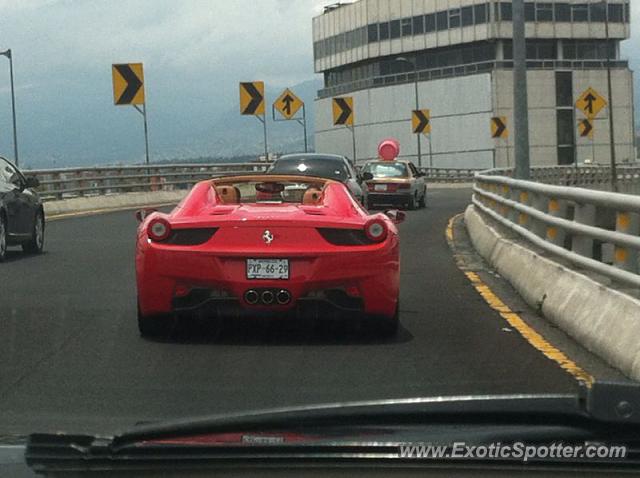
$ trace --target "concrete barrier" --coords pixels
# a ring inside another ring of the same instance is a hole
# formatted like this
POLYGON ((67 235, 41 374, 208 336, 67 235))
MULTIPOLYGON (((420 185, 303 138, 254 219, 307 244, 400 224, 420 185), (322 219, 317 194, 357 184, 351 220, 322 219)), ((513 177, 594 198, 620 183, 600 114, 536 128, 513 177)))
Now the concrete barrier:
POLYGON ((141 207, 171 204, 176 204, 183 199, 188 192, 187 190, 178 190, 174 191, 142 192, 88 197, 81 197, 56 201, 44 202, 45 216, 52 219, 69 215, 87 213, 85 214, 97 213, 141 207))
POLYGON ((474 206, 469 206, 465 213, 465 222, 474 246, 481 256, 502 276, 509 281, 530 306, 540 312, 586 348, 596 354, 631 378, 640 381, 640 300, 570 268, 551 258, 537 253, 522 239, 510 237, 509 233, 501 233, 500 229, 478 212, 474 206))

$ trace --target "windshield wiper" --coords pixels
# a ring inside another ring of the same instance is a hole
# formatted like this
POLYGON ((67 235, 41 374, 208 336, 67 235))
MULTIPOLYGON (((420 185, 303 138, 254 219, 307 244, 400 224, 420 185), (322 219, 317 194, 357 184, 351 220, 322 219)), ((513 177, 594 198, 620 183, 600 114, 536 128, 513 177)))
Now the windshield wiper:
MULTIPOLYGON (((474 444, 527 442, 532 443, 582 442, 621 443, 635 451, 640 442, 640 383, 596 383, 590 388, 582 387, 577 394, 468 396, 386 400, 288 408, 240 414, 231 414, 188 420, 143 425, 113 437, 55 434, 35 434, 30 436, 26 453, 27 463, 37 469, 88 469, 94 466, 128 466, 133 463, 154 464, 167 460, 172 463, 201 464, 279 460, 336 460, 343 462, 378 460, 398 460, 397 447, 409 443, 435 443, 450 445, 458 441, 474 444)), ((632 453, 624 464, 640 464, 640 457, 632 453)))

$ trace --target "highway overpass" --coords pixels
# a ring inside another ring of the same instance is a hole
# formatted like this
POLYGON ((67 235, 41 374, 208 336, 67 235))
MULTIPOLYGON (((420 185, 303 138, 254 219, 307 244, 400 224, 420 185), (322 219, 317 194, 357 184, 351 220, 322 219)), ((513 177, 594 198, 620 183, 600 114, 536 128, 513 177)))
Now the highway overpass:
POLYGON ((529 307, 506 281, 475 252, 461 216, 472 200, 471 184, 431 186, 427 209, 409 212, 407 221, 400 226, 402 255, 400 331, 396 339, 382 340, 351 329, 318 324, 262 323, 229 323, 221 333, 182 324, 168 340, 154 341, 141 338, 137 332, 134 263, 134 237, 137 223, 131 210, 86 215, 69 212, 48 222, 46 254, 30 257, 14 251, 0 268, 2 311, 0 323, 0 431, 10 435, 34 431, 114 431, 142 421, 302 404, 443 395, 477 395, 511 393, 577 393, 594 380, 628 380, 622 373, 585 348, 529 307))

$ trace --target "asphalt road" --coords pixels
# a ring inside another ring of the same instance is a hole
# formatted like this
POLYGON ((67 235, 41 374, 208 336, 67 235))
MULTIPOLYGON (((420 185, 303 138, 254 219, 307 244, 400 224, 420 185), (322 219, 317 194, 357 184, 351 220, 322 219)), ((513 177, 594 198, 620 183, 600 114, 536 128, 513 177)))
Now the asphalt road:
POLYGON ((56 221, 48 224, 45 255, 25 256, 16 250, 0 270, 0 436, 38 431, 85 431, 109 433, 144 420, 162 419, 299 404, 421 396, 576 391, 578 382, 526 342, 519 334, 506 330, 504 320, 484 302, 455 264, 444 233, 449 218, 462 211, 469 202, 469 190, 432 190, 428 209, 409 213, 408 220, 401 227, 402 254, 401 331, 396 339, 384 341, 349 331, 276 324, 252 328, 243 323, 216 339, 185 328, 170 342, 144 340, 137 333, 133 254, 136 223, 132 211, 56 221))

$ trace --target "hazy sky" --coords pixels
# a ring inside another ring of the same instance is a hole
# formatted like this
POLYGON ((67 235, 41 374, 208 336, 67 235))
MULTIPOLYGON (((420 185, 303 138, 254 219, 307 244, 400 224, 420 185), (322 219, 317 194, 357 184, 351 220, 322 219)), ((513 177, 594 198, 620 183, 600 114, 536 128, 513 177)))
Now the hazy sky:
MULTIPOLYGON (((261 79, 276 87, 292 85, 314 77, 312 58, 311 19, 333 0, 0 0, 0 48, 12 48, 14 53, 20 132, 23 154, 26 158, 48 155, 64 163, 65 147, 77 141, 78 146, 72 154, 92 156, 91 144, 103 152, 118 141, 134 140, 140 131, 133 131, 128 121, 137 121, 134 113, 112 104, 111 63, 143 61, 145 68, 146 90, 151 123, 175 121, 177 128, 189 128, 191 110, 194 118, 213 117, 237 104, 237 81, 261 79)), ((11 155, 10 104, 7 60, 0 56, 0 154, 11 155)), ((640 37, 634 28, 633 38, 623 49, 626 55, 632 55, 640 37)), ((632 6, 635 25, 640 26, 640 1, 634 0, 632 6)))

